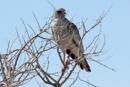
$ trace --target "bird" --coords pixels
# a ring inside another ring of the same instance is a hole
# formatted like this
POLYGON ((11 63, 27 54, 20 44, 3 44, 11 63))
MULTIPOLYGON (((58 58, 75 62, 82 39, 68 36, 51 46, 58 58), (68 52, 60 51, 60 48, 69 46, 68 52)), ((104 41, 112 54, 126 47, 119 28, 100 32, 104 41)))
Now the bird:
MULTIPOLYGON (((87 72, 91 72, 91 71, 90 67, 88 63, 84 57, 83 50, 84 52, 83 46, 79 32, 79 31, 76 25, 68 20, 65 16, 66 16, 66 12, 64 8, 60 8, 56 10, 55 9, 53 16, 54 22, 52 26, 52 33, 54 40, 57 44, 62 50, 63 54, 63 64, 64 62, 68 65, 70 62, 69 56, 70 57, 74 60, 75 60, 80 57, 81 57, 81 61, 78 62, 78 66, 79 65, 81 69, 85 69, 87 72), (69 54, 68 55, 67 59, 66 60, 65 62, 65 53, 69 54)), ((60 71, 64 72, 65 67, 66 66, 62 65, 62 70, 60 71)))

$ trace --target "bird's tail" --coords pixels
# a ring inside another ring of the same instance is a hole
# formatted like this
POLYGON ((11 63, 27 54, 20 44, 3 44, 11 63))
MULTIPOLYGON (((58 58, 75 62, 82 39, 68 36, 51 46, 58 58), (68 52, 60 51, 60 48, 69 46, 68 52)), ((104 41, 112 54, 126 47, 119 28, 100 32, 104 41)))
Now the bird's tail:
MULTIPOLYGON (((87 72, 91 72, 90 66, 88 64, 86 60, 87 59, 85 59, 81 60, 78 64, 79 65, 81 69, 85 69, 87 72)), ((72 59, 76 59, 77 58, 72 52, 71 57, 72 59)), ((68 49, 67 48, 66 52, 69 56, 70 53, 70 50, 68 49)), ((83 56, 84 58, 84 53, 83 56)))
POLYGON ((85 69, 87 72, 91 72, 91 71, 90 67, 85 59, 84 59, 80 61, 79 65, 81 69, 85 69))

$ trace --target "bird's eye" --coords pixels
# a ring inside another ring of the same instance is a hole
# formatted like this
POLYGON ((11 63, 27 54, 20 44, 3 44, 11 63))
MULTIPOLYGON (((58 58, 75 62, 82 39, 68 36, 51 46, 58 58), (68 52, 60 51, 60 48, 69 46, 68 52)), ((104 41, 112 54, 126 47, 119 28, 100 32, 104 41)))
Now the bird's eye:
POLYGON ((63 11, 58 11, 58 13, 61 13, 63 11))

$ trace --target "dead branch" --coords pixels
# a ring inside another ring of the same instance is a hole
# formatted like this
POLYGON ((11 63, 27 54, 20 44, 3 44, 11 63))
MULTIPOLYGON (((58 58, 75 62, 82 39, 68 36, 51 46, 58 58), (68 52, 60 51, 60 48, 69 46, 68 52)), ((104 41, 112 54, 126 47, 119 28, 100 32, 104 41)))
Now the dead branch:
MULTIPOLYGON (((104 37, 104 41, 100 50, 97 49, 100 44, 100 40, 99 40, 101 33, 102 20, 104 19, 110 10, 112 8, 113 4, 112 5, 106 13, 101 14, 99 18, 97 19, 95 24, 91 27, 88 29, 86 29, 85 22, 88 20, 83 21, 83 18, 81 22, 83 24, 79 27, 79 31, 81 28, 83 31, 83 35, 80 42, 81 43, 86 35, 88 33, 97 26, 100 25, 100 30, 97 36, 96 34, 95 36, 87 47, 85 47, 84 54, 83 52, 82 54, 86 57, 82 58, 81 56, 78 58, 70 62, 71 69, 68 69, 66 64, 63 62, 61 54, 62 52, 59 51, 59 47, 56 42, 55 44, 52 34, 49 31, 50 27, 51 29, 51 24, 53 21, 52 17, 54 16, 49 17, 45 24, 41 27, 33 11, 33 15, 40 31, 37 34, 36 32, 34 28, 33 28, 28 24, 27 24, 33 33, 35 35, 30 34, 29 30, 26 26, 26 23, 21 19, 25 29, 25 31, 24 36, 23 34, 21 38, 16 28, 17 37, 11 44, 11 41, 7 41, 8 46, 7 49, 6 54, 0 54, 0 75, 1 75, 3 79, 0 82, 0 87, 12 87, 21 86, 27 83, 36 77, 40 77, 42 81, 46 84, 48 84, 55 87, 61 87, 68 79, 73 80, 71 84, 69 84, 69 87, 70 87, 77 81, 81 81, 86 83, 91 86, 96 87, 96 86, 89 82, 85 80, 82 80, 80 76, 79 77, 80 71, 80 70, 76 72, 76 73, 74 71, 79 62, 83 60, 84 59, 86 59, 90 61, 93 61, 105 67, 114 71, 116 70, 109 67, 104 64, 100 62, 103 60, 98 60, 93 58, 94 56, 98 56, 104 54, 105 54, 106 51, 104 51, 105 41, 105 34, 104 37), (47 58, 43 55, 47 52, 45 51, 51 51, 49 50, 53 49, 57 50, 58 55, 61 62, 65 67, 66 72, 62 73, 58 71, 55 71, 51 73, 49 71, 50 67, 51 67, 49 55, 51 55, 50 53, 47 58), (17 40, 18 40, 20 44, 19 43, 20 48, 14 49, 12 51, 12 48, 17 40), (74 72, 77 76, 73 78, 71 76, 74 72), (41 63, 40 64, 40 59, 46 60, 41 63), (47 37, 43 37, 42 35, 47 35, 47 37), (89 52, 85 53, 87 50, 89 52), (53 77, 56 76, 57 78, 53 77), (37 42, 38 40, 39 42, 39 43, 37 42), (40 46, 39 44, 40 42, 40 46)), ((49 2, 48 3, 52 5, 55 11, 55 7, 49 2)), ((40 87, 41 87, 39 83, 36 81, 40 87)), ((61 29, 63 28, 67 26, 63 26, 61 29)), ((73 39, 70 37, 66 37, 71 39, 73 39)), ((87 77, 88 76, 84 73, 85 76, 87 77)))

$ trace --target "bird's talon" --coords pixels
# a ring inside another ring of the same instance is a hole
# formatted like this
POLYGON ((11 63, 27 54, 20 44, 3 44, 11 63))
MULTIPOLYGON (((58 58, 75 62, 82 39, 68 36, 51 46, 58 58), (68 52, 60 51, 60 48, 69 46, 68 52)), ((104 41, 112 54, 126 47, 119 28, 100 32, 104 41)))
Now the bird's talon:
POLYGON ((68 58, 67 57, 66 62, 67 65, 70 64, 70 59, 68 58))
POLYGON ((68 68, 70 67, 66 66, 67 69, 70 69, 68 68))
POLYGON ((63 64, 62 67, 61 72, 63 73, 65 70, 65 68, 63 64))

